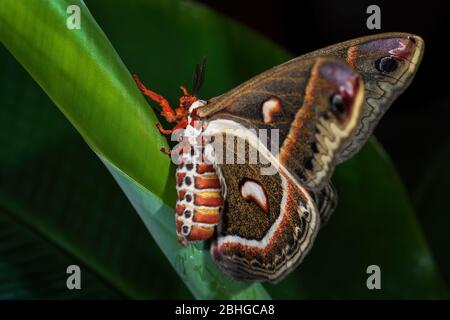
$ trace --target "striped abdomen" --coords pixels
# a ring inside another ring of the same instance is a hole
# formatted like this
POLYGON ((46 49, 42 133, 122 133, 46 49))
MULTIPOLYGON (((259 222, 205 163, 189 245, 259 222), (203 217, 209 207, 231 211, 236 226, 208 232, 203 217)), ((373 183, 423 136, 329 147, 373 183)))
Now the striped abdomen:
POLYGON ((184 245, 188 242, 203 240, 210 238, 214 233, 215 226, 219 223, 221 209, 224 202, 219 178, 213 165, 204 163, 194 164, 184 161, 185 164, 180 164, 177 169, 176 174, 178 196, 176 210, 176 228, 180 243, 184 245))

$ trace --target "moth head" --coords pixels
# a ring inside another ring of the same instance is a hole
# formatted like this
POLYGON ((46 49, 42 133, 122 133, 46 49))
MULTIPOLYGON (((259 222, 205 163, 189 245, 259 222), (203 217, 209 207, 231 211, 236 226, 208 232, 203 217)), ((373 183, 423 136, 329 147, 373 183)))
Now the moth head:
POLYGON ((183 96, 179 98, 179 108, 186 110, 189 110, 191 106, 197 99, 195 96, 191 96, 187 91, 185 91, 183 96))
POLYGON ((364 97, 364 85, 360 75, 343 61, 329 58, 319 58, 313 67, 311 74, 311 79, 306 90, 306 102, 314 106, 313 110, 314 112, 311 116, 316 117, 316 123, 320 126, 324 126, 328 127, 332 130, 340 131, 340 134, 349 134, 357 124, 360 115, 364 97))
POLYGON ((382 97, 392 102, 396 97, 404 91, 412 80, 416 72, 421 61, 424 49, 424 42, 419 36, 401 33, 386 33, 388 34, 377 35, 354 40, 354 44, 347 48, 346 56, 347 62, 355 68, 361 75, 366 85, 367 94, 366 98, 378 99, 382 97))

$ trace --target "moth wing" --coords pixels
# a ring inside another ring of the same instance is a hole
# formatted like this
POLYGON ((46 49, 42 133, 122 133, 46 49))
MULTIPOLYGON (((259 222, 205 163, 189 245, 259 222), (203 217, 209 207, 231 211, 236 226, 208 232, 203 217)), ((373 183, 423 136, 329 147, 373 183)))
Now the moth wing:
POLYGON ((276 160, 270 152, 259 150, 260 139, 251 135, 246 128, 238 124, 240 131, 224 134, 227 125, 234 126, 225 120, 211 121, 205 133, 214 135, 216 167, 221 179, 225 201, 220 222, 217 229, 217 236, 211 247, 211 254, 218 266, 226 273, 238 279, 255 281, 259 280, 277 282, 300 263, 311 247, 320 225, 320 219, 314 200, 306 189, 300 185, 284 167, 276 165, 276 160), (257 162, 250 158, 259 149, 257 162), (222 155, 217 155, 218 145, 222 145, 222 155), (242 152, 241 147, 248 151, 242 152))
POLYGON ((425 46, 422 38, 413 34, 395 32, 397 33, 383 33, 358 38, 332 45, 312 52, 294 59, 254 78, 235 89, 233 94, 229 93, 212 100, 210 106, 205 109, 205 113, 210 115, 225 109, 245 119, 260 119, 261 111, 250 108, 251 112, 244 112, 245 105, 236 100, 236 95, 239 91, 248 92, 253 86, 262 88, 261 94, 266 94, 264 85, 275 74, 288 77, 283 80, 279 79, 271 86, 271 90, 283 95, 283 106, 289 100, 293 106, 287 106, 287 120, 293 119, 292 114, 304 102, 300 92, 304 89, 308 76, 307 67, 309 59, 322 56, 338 58, 344 60, 360 74, 365 86, 365 96, 361 119, 356 129, 338 153, 335 162, 340 163, 350 158, 360 150, 372 133, 381 118, 398 96, 409 86, 419 67, 423 54, 425 46), (290 74, 294 75, 292 80, 290 74))
POLYGON ((365 86, 365 97, 361 119, 356 130, 340 151, 337 160, 338 164, 350 158, 361 149, 373 132, 379 121, 399 95, 403 93, 412 81, 420 65, 425 46, 422 38, 414 34, 396 32, 377 34, 354 39, 316 51, 315 54, 340 57, 350 65, 360 74, 365 86))
POLYGON ((321 226, 322 227, 328 222, 332 214, 337 207, 338 199, 337 193, 332 183, 330 181, 326 186, 319 191, 311 192, 311 194, 316 204, 319 213, 321 226))
POLYGON ((198 114, 206 122, 222 119, 237 123, 248 129, 268 129, 267 146, 279 146, 272 151, 278 159, 305 187, 318 191, 327 184, 335 166, 335 158, 342 146, 349 139, 359 123, 364 95, 364 86, 358 74, 346 63, 336 59, 321 58, 295 59, 272 69, 252 79, 218 98, 210 100, 206 106, 201 108, 198 114))

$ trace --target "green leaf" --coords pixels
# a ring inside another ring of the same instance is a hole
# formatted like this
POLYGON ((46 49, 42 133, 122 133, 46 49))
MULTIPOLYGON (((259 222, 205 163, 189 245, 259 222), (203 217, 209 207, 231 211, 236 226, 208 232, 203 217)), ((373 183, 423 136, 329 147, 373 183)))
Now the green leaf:
POLYGON ((6 50, 0 47, 0 69, 4 72, 0 80, 0 150, 0 298, 190 298, 190 294, 180 279, 173 276, 173 270, 120 189, 95 155, 40 88, 6 50), (66 286, 66 267, 73 264, 81 266, 82 290, 68 290, 66 286))
POLYGON ((65 272, 68 266, 73 264, 73 258, 58 249, 45 240, 40 238, 31 230, 16 222, 13 214, 0 207, 0 237, 1 241, 0 256, 0 299, 17 299, 48 298, 93 298, 116 299, 122 297, 95 275, 87 266, 81 265, 83 283, 82 290, 67 290, 66 281, 69 275, 65 272))
POLYGON ((450 188, 450 170, 447 169, 450 162, 450 138, 448 141, 439 147, 436 151, 433 160, 428 162, 428 169, 425 175, 421 179, 420 189, 418 187, 415 205, 418 212, 421 213, 421 221, 427 238, 448 286, 450 283, 450 256, 448 253, 448 244, 450 241, 450 234, 449 230, 450 220, 450 204, 447 198, 447 193, 450 188))
POLYGON ((251 285, 234 281, 223 275, 212 262, 208 252, 194 247, 183 249, 178 245, 174 231, 173 210, 164 209, 153 211, 157 208, 166 208, 174 203, 173 171, 168 158, 159 152, 159 148, 166 143, 155 128, 156 118, 138 90, 124 65, 84 5, 79 2, 83 19, 81 30, 70 30, 65 27, 66 8, 78 2, 60 1, 56 3, 31 1, 26 4, 4 0, 1 5, 1 40, 39 84, 77 129, 89 145, 101 158, 119 181, 147 226, 154 232, 154 237, 182 278, 197 298, 269 298, 260 284, 251 285), (159 223, 163 225, 159 228, 150 228, 159 223), (29 28, 32 19, 34 28, 29 28), (143 204, 137 205, 136 198, 143 204))
POLYGON ((337 209, 326 226, 320 231, 314 247, 301 266, 282 283, 269 289, 270 293, 275 297, 303 298, 396 299, 426 299, 449 298, 448 290, 439 272, 418 224, 411 204, 399 177, 389 159, 377 143, 371 141, 356 157, 338 167, 333 179, 339 195, 339 203, 337 209), (366 281, 370 275, 366 271, 369 265, 378 265, 381 271, 381 290, 367 290, 366 281))
MULTIPOLYGON (((207 55, 208 65, 205 86, 201 96, 208 98, 222 93, 252 76, 289 58, 287 53, 254 33, 202 7, 189 3, 173 1, 88 1, 87 5, 123 60, 121 60, 85 7, 76 1, 82 9, 81 31, 65 29, 66 8, 70 1, 45 3, 35 0, 24 3, 10 0, 0 2, 0 39, 58 106, 99 156, 123 189, 161 249, 196 298, 269 298, 260 284, 249 285, 233 281, 219 272, 206 252, 193 246, 182 249, 177 245, 174 229, 173 209, 175 192, 172 165, 158 150, 167 144, 154 127, 156 118, 137 89, 122 61, 153 90, 164 95, 174 105, 180 93, 176 85, 189 83, 195 63, 207 55)), ((380 150, 369 144, 361 154, 338 170, 336 180, 341 204, 328 225, 319 233, 318 241, 305 261, 293 274, 276 286, 265 285, 274 297, 310 298, 327 297, 383 297, 447 297, 447 293, 424 241, 407 198, 392 166, 380 150), (367 264, 379 264, 382 270, 382 290, 373 293, 365 287, 367 264)), ((136 278, 121 276, 126 285, 116 279, 120 274, 99 258, 105 248, 89 248, 89 257, 80 253, 77 257, 95 270, 105 270, 103 278, 123 293, 128 285, 137 289, 136 278)), ((42 228, 38 231, 62 243, 79 244, 81 240, 75 236, 69 239, 64 235, 52 236, 53 232, 72 230, 69 225, 64 229, 50 217, 39 221, 43 226, 52 225, 53 229, 42 228)), ((142 231, 123 225, 121 220, 116 227, 126 234, 138 236, 142 231)), ((142 263, 153 275, 164 269, 164 262, 157 266, 142 263)), ((93 218, 88 224, 94 230, 100 223, 93 218)), ((64 215, 56 208, 52 217, 64 215)), ((174 278, 169 276, 166 281, 171 284, 174 278)), ((84 234, 81 228, 74 235, 84 234)), ((147 245, 146 241, 136 240, 140 244, 147 245)), ((110 240, 116 234, 111 229, 110 240)))

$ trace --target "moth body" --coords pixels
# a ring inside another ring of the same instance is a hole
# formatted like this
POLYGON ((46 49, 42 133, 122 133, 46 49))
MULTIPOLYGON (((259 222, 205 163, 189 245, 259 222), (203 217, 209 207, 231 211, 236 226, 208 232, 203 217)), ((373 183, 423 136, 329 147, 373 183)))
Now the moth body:
POLYGON ((189 109, 188 118, 188 124, 185 129, 183 135, 184 147, 181 152, 180 157, 180 161, 176 171, 177 189, 176 226, 180 244, 185 245, 186 243, 203 240, 210 238, 214 235, 216 225, 220 222, 220 214, 222 206, 224 202, 220 180, 217 170, 212 160, 205 156, 205 151, 206 147, 202 136, 203 130, 202 122, 195 117, 195 110, 207 103, 201 100, 196 100, 189 109))

